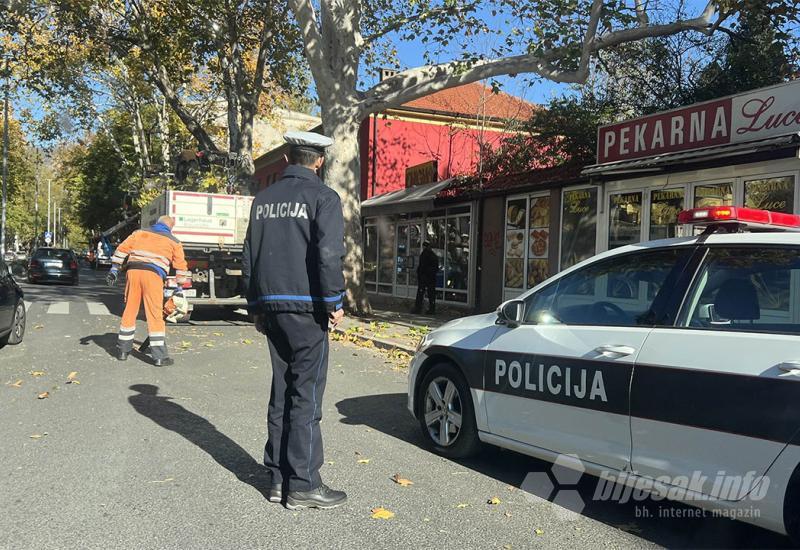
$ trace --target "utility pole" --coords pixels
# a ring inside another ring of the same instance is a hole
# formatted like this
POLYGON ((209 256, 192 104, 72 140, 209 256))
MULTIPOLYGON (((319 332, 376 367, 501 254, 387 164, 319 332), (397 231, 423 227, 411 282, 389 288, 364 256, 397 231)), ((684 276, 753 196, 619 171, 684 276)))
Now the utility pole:
POLYGON ((2 190, 2 212, 0 215, 0 252, 5 253, 6 249, 6 217, 7 195, 8 165, 9 135, 9 96, 10 90, 9 59, 7 55, 5 57, 5 68, 6 76, 4 100, 4 119, 3 142, 2 190))
POLYGON ((47 231, 50 232, 51 230, 51 180, 48 180, 48 191, 47 214, 47 231))
POLYGON ((58 236, 60 236, 62 232, 61 230, 62 220, 61 208, 59 205, 57 212, 57 216, 58 224, 56 229, 56 233, 57 237, 56 239, 58 242, 58 236))
POLYGON ((39 177, 38 173, 35 182, 35 202, 34 207, 35 211, 34 224, 34 240, 31 246, 36 249, 39 238, 39 229, 38 225, 39 221, 39 177))

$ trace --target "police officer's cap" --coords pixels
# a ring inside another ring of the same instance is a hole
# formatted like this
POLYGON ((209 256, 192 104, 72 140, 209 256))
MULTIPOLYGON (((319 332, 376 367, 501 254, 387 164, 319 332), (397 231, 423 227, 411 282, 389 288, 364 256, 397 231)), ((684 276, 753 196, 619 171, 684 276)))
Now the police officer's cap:
POLYGON ((313 152, 319 155, 323 155, 326 148, 333 144, 333 140, 326 136, 312 132, 292 131, 285 134, 283 139, 293 148, 313 152))

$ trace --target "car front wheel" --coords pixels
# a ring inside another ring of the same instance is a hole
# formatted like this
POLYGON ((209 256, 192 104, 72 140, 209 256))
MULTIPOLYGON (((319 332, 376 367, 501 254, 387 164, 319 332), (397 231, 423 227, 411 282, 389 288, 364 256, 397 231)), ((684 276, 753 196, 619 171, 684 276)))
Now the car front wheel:
POLYGON ((480 448, 473 403, 469 388, 463 376, 454 365, 446 363, 434 365, 425 376, 421 385, 418 406, 418 417, 425 441, 439 454, 451 458, 464 458, 475 454, 480 448))

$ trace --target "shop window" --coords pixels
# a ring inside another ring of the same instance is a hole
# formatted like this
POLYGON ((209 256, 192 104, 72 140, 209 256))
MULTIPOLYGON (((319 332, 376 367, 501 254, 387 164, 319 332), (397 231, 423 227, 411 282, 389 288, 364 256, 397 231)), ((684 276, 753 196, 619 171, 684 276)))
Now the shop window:
POLYGON ((641 239, 642 211, 642 192, 610 194, 609 204, 608 250, 630 244, 638 243, 641 239))
POLYGON ((366 225, 364 235, 364 277, 369 289, 375 291, 374 283, 377 283, 378 257, 378 235, 376 226, 372 225, 366 225), (369 283, 373 283, 371 286, 369 283))
POLYGON ((524 259, 526 255, 525 236, 527 225, 527 198, 508 200, 506 211, 506 234, 505 257, 505 287, 522 289, 524 285, 525 268, 524 259))
POLYGON ((447 218, 447 249, 445 283, 445 288, 449 289, 466 290, 469 273, 469 250, 470 220, 469 216, 459 216, 447 218))
POLYGON ((561 225, 561 270, 593 256, 596 252, 597 220, 597 187, 565 191, 563 197, 561 225))
MULTIPOLYGON (((431 243, 431 247, 438 257, 440 262, 440 267, 444 265, 445 255, 446 233, 446 222, 444 218, 429 218, 426 223, 426 239, 431 243)), ((437 288, 444 288, 444 272, 441 268, 437 274, 436 283, 437 288)))
POLYGON ((768 178, 744 181, 744 205, 751 208, 762 209, 786 213, 792 213, 794 209, 794 199, 795 187, 794 176, 786 176, 782 177, 768 178))
POLYGON ((732 206, 734 201, 733 192, 733 183, 720 183, 718 184, 708 184, 696 186, 694 190, 694 208, 701 208, 715 206, 732 206))
POLYGON ((395 224, 380 220, 377 226, 379 238, 378 241, 379 255, 378 274, 379 292, 385 292, 386 288, 381 285, 389 285, 389 293, 391 293, 392 286, 394 282, 395 258, 395 224))
POLYGON ((549 275, 549 264, 548 260, 550 244, 550 197, 546 196, 530 197, 529 214, 529 224, 527 253, 528 259, 526 280, 528 288, 532 288, 546 279, 549 275))
POLYGON ((652 240, 677 237, 677 219, 679 212, 684 209, 684 198, 685 193, 683 189, 668 189, 666 190, 656 190, 651 192, 649 239, 652 240))

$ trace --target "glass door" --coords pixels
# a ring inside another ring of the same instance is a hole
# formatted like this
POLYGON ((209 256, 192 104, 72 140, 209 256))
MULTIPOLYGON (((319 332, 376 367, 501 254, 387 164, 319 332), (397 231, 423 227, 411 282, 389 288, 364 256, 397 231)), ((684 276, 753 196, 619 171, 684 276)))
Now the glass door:
POLYGON ((422 228, 420 223, 407 222, 397 224, 395 279, 395 295, 401 297, 415 296, 417 281, 416 271, 422 243, 421 236, 422 228))
POLYGON ((408 240, 409 226, 406 224, 398 224, 397 229, 396 254, 396 286, 407 286, 409 283, 408 279, 409 265, 409 253, 408 240))

